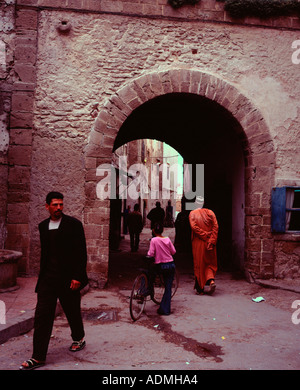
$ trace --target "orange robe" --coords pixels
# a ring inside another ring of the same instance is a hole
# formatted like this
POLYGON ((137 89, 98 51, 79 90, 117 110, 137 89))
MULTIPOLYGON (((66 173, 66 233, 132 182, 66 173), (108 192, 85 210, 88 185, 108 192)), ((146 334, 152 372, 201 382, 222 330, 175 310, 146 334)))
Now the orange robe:
POLYGON ((214 279, 217 269, 217 258, 216 245, 218 233, 218 223, 215 214, 209 209, 201 208, 203 209, 197 209, 190 212, 189 218, 192 231, 192 246, 194 266, 194 274, 201 289, 204 289, 206 282, 210 279, 214 279))

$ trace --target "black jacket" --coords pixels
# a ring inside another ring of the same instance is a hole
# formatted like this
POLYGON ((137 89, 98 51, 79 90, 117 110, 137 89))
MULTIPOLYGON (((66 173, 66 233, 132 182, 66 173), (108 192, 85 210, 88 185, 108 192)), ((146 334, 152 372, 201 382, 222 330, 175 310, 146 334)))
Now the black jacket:
POLYGON ((153 229, 155 225, 155 223, 159 223, 163 224, 165 216, 165 214, 164 210, 160 207, 156 207, 152 209, 151 209, 147 216, 147 220, 148 218, 151 222, 151 229, 153 229))
MULTIPOLYGON (((86 271, 87 259, 86 241, 82 223, 77 219, 63 214, 61 222, 58 229, 57 242, 59 261, 60 276, 63 283, 66 287, 70 287, 71 280, 76 280, 81 282, 80 290, 88 284, 88 280, 86 271)), ((49 229, 48 229, 50 217, 40 223, 39 226, 41 249, 40 271, 35 291, 38 292, 41 280, 44 275, 47 262, 49 259, 49 229)))

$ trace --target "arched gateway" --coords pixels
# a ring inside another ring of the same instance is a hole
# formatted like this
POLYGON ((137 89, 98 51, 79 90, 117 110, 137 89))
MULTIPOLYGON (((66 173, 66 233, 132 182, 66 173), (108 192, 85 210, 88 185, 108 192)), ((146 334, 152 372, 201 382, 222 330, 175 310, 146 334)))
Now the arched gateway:
MULTIPOLYGON (((87 240, 89 260, 88 269, 90 277, 97 280, 101 284, 106 281, 108 268, 109 252, 109 233, 110 205, 109 200, 103 200, 97 199, 96 188, 99 179, 96 175, 96 169, 100 164, 111 163, 117 137, 122 126, 131 118, 133 113, 160 97, 169 96, 185 97, 194 96, 203 98, 194 101, 195 106, 206 104, 214 115, 219 112, 225 118, 229 118, 243 155, 243 182, 240 186, 244 200, 241 205, 242 209, 236 213, 235 218, 242 219, 243 225, 239 229, 243 244, 243 268, 260 276, 273 276, 273 239, 271 233, 271 214, 270 203, 271 189, 274 184, 275 154, 272 139, 268 128, 260 112, 236 87, 224 80, 212 74, 192 69, 171 69, 146 74, 130 81, 114 95, 109 100, 101 110, 91 132, 85 154, 86 180, 85 185, 86 200, 85 209, 85 228, 87 240)), ((146 138, 141 129, 141 138, 146 138)), ((127 139, 123 137, 127 142, 131 140, 129 135, 127 139)), ((193 139, 193 144, 198 141, 193 139)))

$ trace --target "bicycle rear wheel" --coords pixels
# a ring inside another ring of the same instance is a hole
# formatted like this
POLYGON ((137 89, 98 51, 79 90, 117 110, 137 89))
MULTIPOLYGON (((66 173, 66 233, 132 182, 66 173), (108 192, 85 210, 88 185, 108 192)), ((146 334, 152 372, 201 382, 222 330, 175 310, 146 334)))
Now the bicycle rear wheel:
POLYGON ((135 321, 140 318, 141 315, 145 307, 146 301, 146 294, 148 286, 148 280, 146 275, 142 273, 142 274, 138 275, 135 280, 133 284, 133 285, 130 298, 130 307, 129 307, 132 320, 135 321))

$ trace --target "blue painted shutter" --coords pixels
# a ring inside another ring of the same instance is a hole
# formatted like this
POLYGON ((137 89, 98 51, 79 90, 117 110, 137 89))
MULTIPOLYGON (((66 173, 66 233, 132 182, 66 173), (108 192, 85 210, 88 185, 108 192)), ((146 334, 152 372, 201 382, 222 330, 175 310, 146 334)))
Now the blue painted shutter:
POLYGON ((285 232, 286 222, 286 187, 279 187, 277 188, 273 188, 272 191, 272 199, 271 197, 272 205, 271 203, 272 218, 271 220, 272 232, 277 233, 283 233, 285 232))

